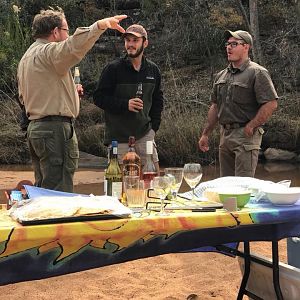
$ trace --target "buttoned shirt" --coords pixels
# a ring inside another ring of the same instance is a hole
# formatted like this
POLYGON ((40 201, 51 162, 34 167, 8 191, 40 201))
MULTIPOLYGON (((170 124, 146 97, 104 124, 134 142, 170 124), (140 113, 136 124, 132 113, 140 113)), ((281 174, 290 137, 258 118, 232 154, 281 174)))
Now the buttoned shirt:
POLYGON ((79 97, 75 86, 70 68, 79 63, 87 52, 89 51, 104 31, 98 28, 97 22, 89 27, 83 27, 77 28, 76 32, 65 40, 60 42, 50 42, 44 39, 37 39, 28 49, 20 61, 18 68, 18 78, 19 98, 21 103, 25 106, 26 114, 30 120, 38 119, 51 115, 63 116, 75 118, 79 115, 79 97))
POLYGON ((269 73, 265 68, 254 62, 249 59, 239 68, 233 68, 231 64, 225 69, 218 73, 215 79, 211 96, 212 102, 217 104, 218 110, 218 118, 220 124, 226 124, 239 123, 243 124, 247 123, 254 118, 260 106, 269 101, 279 99, 269 73))

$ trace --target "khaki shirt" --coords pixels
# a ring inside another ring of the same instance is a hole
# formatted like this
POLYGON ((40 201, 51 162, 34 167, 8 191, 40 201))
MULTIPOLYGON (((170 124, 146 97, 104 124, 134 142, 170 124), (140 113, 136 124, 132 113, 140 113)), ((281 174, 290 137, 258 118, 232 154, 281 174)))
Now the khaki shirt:
POLYGON ((261 105, 269 101, 278 99, 278 96, 268 72, 265 68, 254 62, 249 59, 238 69, 235 69, 230 65, 225 69, 218 73, 214 82, 211 98, 212 102, 217 104, 218 110, 219 124, 226 124, 239 123, 243 124, 248 122, 254 118, 261 105))
POLYGON ((18 79, 19 97, 20 101, 25 107, 26 113, 30 120, 38 119, 51 115, 58 115, 76 118, 79 113, 79 97, 75 86, 70 68, 79 63, 87 52, 91 49, 104 30, 99 30, 96 22, 89 27, 82 27, 77 29, 73 36, 68 37, 65 41, 57 42, 52 42, 42 39, 37 39, 28 49, 20 61, 18 68, 18 79))

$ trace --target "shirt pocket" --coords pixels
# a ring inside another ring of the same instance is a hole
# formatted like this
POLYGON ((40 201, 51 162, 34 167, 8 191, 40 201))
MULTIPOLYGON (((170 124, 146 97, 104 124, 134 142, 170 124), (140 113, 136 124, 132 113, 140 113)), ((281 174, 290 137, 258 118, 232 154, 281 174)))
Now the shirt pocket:
POLYGON ((217 95, 217 101, 219 105, 223 100, 227 99, 226 98, 228 89, 228 85, 227 81, 223 79, 219 79, 215 84, 216 85, 217 95))
POLYGON ((248 83, 240 82, 233 82, 232 85, 232 96, 233 102, 244 105, 251 104, 253 105, 253 101, 255 98, 254 92, 250 85, 248 83))

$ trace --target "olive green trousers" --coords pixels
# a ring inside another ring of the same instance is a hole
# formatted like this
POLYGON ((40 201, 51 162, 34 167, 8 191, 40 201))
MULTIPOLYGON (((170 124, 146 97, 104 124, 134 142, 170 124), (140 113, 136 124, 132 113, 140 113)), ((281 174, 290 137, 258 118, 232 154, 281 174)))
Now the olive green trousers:
POLYGON ((68 192, 73 192, 73 177, 78 165, 79 154, 78 143, 73 123, 58 120, 56 121, 43 121, 37 120, 35 121, 31 121, 27 130, 27 137, 35 178, 35 185, 44 188, 68 192))

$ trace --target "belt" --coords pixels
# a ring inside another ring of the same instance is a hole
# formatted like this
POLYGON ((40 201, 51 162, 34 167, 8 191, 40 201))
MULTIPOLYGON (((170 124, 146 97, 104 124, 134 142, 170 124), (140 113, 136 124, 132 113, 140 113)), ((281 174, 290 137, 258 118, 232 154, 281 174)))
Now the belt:
POLYGON ((235 129, 243 127, 245 127, 247 123, 232 123, 228 124, 221 124, 221 126, 225 129, 229 130, 230 129, 235 129))
POLYGON ((72 123, 74 122, 74 118, 65 116, 47 116, 39 119, 36 119, 31 121, 38 122, 55 121, 56 121, 72 123))

